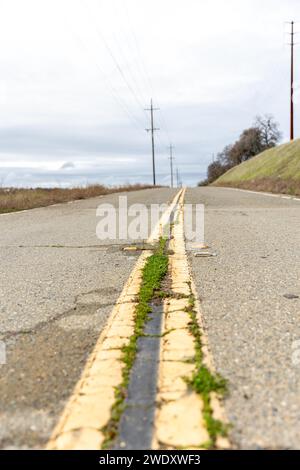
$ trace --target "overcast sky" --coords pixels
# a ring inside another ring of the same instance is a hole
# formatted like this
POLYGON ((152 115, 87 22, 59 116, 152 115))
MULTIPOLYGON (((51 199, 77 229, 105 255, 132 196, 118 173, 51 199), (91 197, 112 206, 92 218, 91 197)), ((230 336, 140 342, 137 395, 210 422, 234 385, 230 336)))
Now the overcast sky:
MULTIPOLYGON (((204 176, 212 155, 236 139, 244 128, 251 125, 256 114, 272 113, 280 124, 285 141, 288 137, 289 115, 289 47, 285 45, 289 41, 287 21, 300 20, 300 0, 29 0, 0 0, 0 182, 2 186, 14 185, 23 186, 40 185, 44 186, 82 184, 96 182, 115 184, 130 182, 152 182, 150 135, 143 129, 149 126, 149 113, 143 111, 152 97, 162 110, 155 113, 156 124, 161 130, 156 133, 158 183, 169 183, 168 146, 171 140, 175 147, 174 153, 184 184, 195 184, 204 176)), ((300 45, 296 52, 296 79, 300 79, 300 45)), ((300 135, 300 113, 296 104, 296 136, 300 135)), ((296 81, 296 103, 300 103, 299 96, 300 82, 296 81)), ((300 22, 295 29, 300 31, 300 22)))

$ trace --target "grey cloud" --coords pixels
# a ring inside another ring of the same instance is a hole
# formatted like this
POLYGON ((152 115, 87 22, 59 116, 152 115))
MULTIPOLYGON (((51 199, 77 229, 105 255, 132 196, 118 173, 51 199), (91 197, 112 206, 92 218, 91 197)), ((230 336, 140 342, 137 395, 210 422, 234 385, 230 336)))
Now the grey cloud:
POLYGON ((75 168, 75 164, 72 162, 66 162, 59 168, 62 170, 66 169, 75 168))

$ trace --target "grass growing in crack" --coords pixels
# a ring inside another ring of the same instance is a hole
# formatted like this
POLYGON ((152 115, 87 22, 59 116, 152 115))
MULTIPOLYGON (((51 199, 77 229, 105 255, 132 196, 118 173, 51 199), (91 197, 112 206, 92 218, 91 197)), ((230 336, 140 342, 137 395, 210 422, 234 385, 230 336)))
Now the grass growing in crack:
POLYGON ((143 334, 144 337, 157 338, 163 338, 174 331, 175 331, 174 327, 173 329, 166 330, 164 333, 160 334, 143 334))
POLYGON ((142 281, 137 301, 135 312, 135 319, 134 332, 130 339, 129 344, 122 348, 122 360, 123 364, 122 375, 122 382, 119 386, 115 388, 115 402, 111 410, 111 417, 109 423, 101 430, 104 434, 105 438, 102 448, 107 449, 111 446, 118 433, 119 422, 126 406, 125 401, 127 394, 127 389, 130 378, 130 373, 134 363, 138 350, 138 338, 144 335, 144 328, 151 312, 151 301, 158 296, 161 286, 162 281, 167 273, 168 269, 168 258, 166 251, 167 239, 161 238, 158 245, 155 249, 153 254, 148 258, 142 272, 142 281))
POLYGON ((205 444, 205 447, 210 448, 214 448, 216 444, 217 436, 227 436, 227 426, 213 417, 213 410, 211 406, 211 393, 214 392, 220 396, 223 396, 227 390, 227 381, 218 374, 212 374, 210 370, 203 364, 203 358, 201 332, 197 319, 197 315, 195 309, 195 299, 192 294, 189 298, 189 305, 186 309, 190 316, 189 331, 194 336, 195 352, 195 359, 194 361, 196 369, 191 378, 186 379, 188 384, 194 391, 200 395, 203 401, 203 416, 209 436, 209 442, 205 444))
POLYGON ((161 289, 160 291, 156 293, 156 298, 161 299, 180 299, 189 298, 189 295, 187 295, 179 293, 175 293, 171 290, 167 290, 161 289))

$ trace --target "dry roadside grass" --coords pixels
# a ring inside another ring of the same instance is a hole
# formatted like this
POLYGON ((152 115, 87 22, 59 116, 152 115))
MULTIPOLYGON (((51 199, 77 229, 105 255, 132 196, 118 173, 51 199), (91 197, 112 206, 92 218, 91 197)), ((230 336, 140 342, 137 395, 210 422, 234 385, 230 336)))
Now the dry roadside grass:
POLYGON ((136 184, 134 185, 127 185, 115 187, 108 187, 101 185, 92 185, 84 187, 69 188, 52 188, 46 189, 42 188, 30 189, 17 189, 13 188, 7 189, 0 189, 0 213, 14 212, 29 209, 48 206, 54 204, 67 202, 75 200, 85 199, 113 193, 122 192, 134 191, 153 187, 149 185, 136 184))
POLYGON ((267 192, 279 194, 285 194, 295 196, 300 196, 300 181, 292 179, 284 179, 278 178, 266 177, 264 178, 259 178, 255 180, 243 181, 227 182, 214 182, 213 186, 225 187, 229 187, 257 191, 267 192))

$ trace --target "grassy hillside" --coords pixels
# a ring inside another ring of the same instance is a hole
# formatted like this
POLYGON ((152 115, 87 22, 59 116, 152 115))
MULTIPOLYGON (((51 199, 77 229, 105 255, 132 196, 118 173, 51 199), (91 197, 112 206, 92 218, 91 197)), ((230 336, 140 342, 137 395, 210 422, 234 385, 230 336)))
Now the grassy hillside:
POLYGON ((285 144, 266 151, 228 171, 214 182, 213 185, 222 186, 229 186, 241 188, 300 195, 300 138, 291 143, 285 144))

